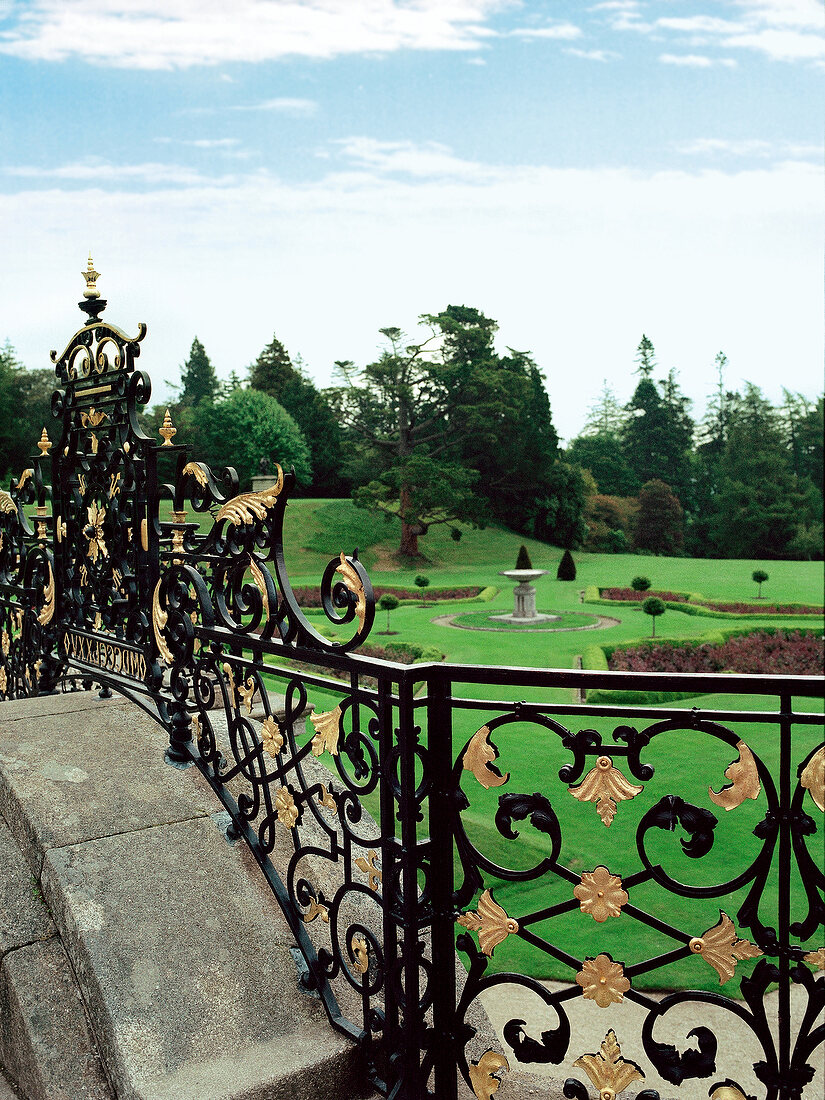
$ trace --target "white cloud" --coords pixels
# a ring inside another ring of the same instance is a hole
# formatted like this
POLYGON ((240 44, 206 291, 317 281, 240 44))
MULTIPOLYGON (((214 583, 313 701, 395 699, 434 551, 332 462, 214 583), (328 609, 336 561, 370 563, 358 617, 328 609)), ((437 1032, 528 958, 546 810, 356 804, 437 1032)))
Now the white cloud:
POLYGON ((730 33, 743 30, 744 24, 720 18, 703 15, 697 15, 686 17, 663 17, 656 20, 656 27, 688 33, 730 33))
POLYGON ((693 54, 679 55, 666 53, 659 56, 659 61, 666 64, 689 67, 697 67, 706 68, 711 67, 713 63, 712 59, 706 56, 693 54))
POLYGON ((285 97, 279 97, 266 100, 256 104, 234 106, 230 109, 242 111, 270 111, 294 115, 310 115, 316 113, 318 105, 315 101, 303 98, 285 97))
POLYGON ((239 145, 239 139, 235 138, 219 138, 217 139, 191 139, 183 140, 181 144, 201 149, 227 149, 239 145))
POLYGON ((775 152, 775 146, 771 142, 760 139, 734 139, 701 138, 678 143, 674 146, 678 152, 687 155, 710 155, 721 154, 735 156, 746 156, 769 157, 775 152))
POLYGON ((516 28, 510 32, 511 36, 526 38, 571 40, 580 37, 582 33, 581 28, 568 22, 534 28, 516 28))
POLYGON ((742 48, 761 52, 773 59, 782 61, 825 60, 825 39, 820 35, 807 34, 797 31, 765 28, 757 31, 730 36, 723 41, 726 48, 742 48))
POLYGON ((609 50, 599 49, 583 49, 575 47, 568 47, 564 52, 570 55, 583 59, 603 62, 617 58, 621 55, 609 50))
POLYGON ((63 344, 75 325, 78 275, 91 243, 112 320, 132 332, 140 319, 150 323, 140 362, 158 380, 185 357, 197 332, 223 377, 253 361, 275 328, 290 351, 301 351, 318 383, 327 384, 335 358, 373 359, 381 325, 413 326, 417 314, 457 301, 477 306, 500 322, 500 344, 532 349, 546 373, 555 422, 564 437, 579 430, 587 402, 608 375, 621 394, 631 386, 634 348, 645 330, 656 345, 660 364, 680 367, 688 394, 701 404, 714 385, 713 358, 721 346, 730 359, 730 385, 748 377, 778 400, 781 383, 814 395, 821 384, 821 171, 817 166, 785 163, 738 171, 644 172, 628 168, 583 170, 538 166, 483 165, 459 159, 448 148, 354 138, 338 148, 321 180, 294 186, 261 171, 221 181, 134 188, 129 179, 148 175, 148 165, 123 166, 121 176, 75 178, 26 181, 0 205, 0 235, 16 266, 3 303, 15 326, 8 333, 28 366, 48 365, 47 350, 63 344), (776 372, 777 362, 794 364, 791 375, 776 372), (226 308, 229 293, 244 315, 226 308))
POLYGON ((115 164, 102 160, 91 158, 87 160, 47 168, 31 165, 9 166, 2 169, 5 175, 18 178, 86 183, 95 185, 133 183, 149 185, 153 187, 172 184, 190 187, 194 185, 223 185, 234 181, 234 177, 215 178, 179 165, 150 162, 135 164, 115 164))
POLYGON ((33 0, 17 14, 16 21, 0 34, 0 52, 34 60, 61 61, 73 56, 98 65, 143 69, 169 69, 236 62, 258 62, 293 55, 323 58, 355 53, 396 51, 404 49, 473 50, 492 32, 487 24, 493 14, 511 5, 512 0, 236 0, 229 6, 222 0, 106 0, 33 0))

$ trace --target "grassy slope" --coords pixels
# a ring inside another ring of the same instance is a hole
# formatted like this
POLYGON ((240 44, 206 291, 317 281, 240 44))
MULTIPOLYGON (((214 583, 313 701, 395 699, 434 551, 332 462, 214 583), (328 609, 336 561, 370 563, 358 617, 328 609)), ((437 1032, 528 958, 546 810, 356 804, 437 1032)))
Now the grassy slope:
MULTIPOLYGON (((768 600, 822 603, 823 581, 821 563, 692 560, 621 555, 575 554, 578 571, 575 583, 555 580, 559 550, 496 528, 467 532, 458 544, 437 528, 420 542, 429 562, 391 572, 373 567, 387 563, 397 538, 394 527, 352 508, 349 503, 297 501, 290 505, 286 535, 288 568, 305 580, 317 579, 330 556, 358 545, 373 580, 412 585, 416 572, 426 572, 433 584, 460 583, 502 586, 491 604, 449 604, 438 607, 401 606, 390 614, 398 639, 438 645, 451 662, 571 668, 585 644, 629 641, 649 636, 651 620, 636 607, 600 608, 579 604, 579 593, 587 584, 626 585, 635 574, 645 573, 656 587, 698 592, 710 597, 753 601, 756 590, 750 574, 762 564, 771 577, 763 589, 768 600), (526 541, 534 565, 551 571, 537 582, 538 606, 545 610, 575 610, 608 614, 620 623, 597 630, 565 633, 489 633, 453 629, 432 623, 434 617, 460 610, 490 612, 512 610, 512 583, 496 574, 513 566, 520 542, 526 541)), ((658 771, 638 798, 621 804, 610 830, 604 828, 591 803, 581 804, 569 797, 556 775, 569 756, 553 737, 526 725, 511 725, 496 736, 502 772, 511 773, 506 791, 542 791, 550 798, 563 826, 562 863, 578 874, 601 863, 625 877, 640 867, 634 835, 639 818, 665 794, 676 792, 699 807, 714 810, 707 793, 710 783, 719 791, 734 755, 729 747, 691 730, 657 739, 644 756, 658 771), (537 748, 540 744, 543 767, 537 776, 537 748)), ((764 813, 764 796, 728 815, 720 811, 713 851, 701 861, 683 857, 677 834, 655 830, 648 847, 676 877, 695 884, 720 881, 743 870, 759 847, 751 830, 764 813)), ((576 910, 534 929, 581 957, 605 950, 630 962, 673 948, 674 942, 627 919, 599 925, 576 910)), ((493 820, 500 790, 485 791, 465 772, 463 785, 471 804, 462 817, 479 848, 504 865, 527 867, 548 851, 546 838, 526 823, 518 823, 519 842, 507 842, 495 829, 493 820)), ((697 901, 674 896, 654 886, 634 889, 632 902, 696 936, 717 922, 720 905, 734 917, 744 895, 697 901)), ((571 885, 543 876, 536 884, 505 884, 488 875, 486 881, 513 917, 570 896, 571 885)), ((570 979, 569 969, 514 936, 497 949, 490 968, 570 979)), ((654 973, 635 979, 637 988, 686 985, 718 989, 716 973, 699 959, 689 958, 668 968, 667 975, 654 973)), ((767 625, 765 621, 701 619, 669 611, 657 621, 657 636, 688 639, 723 626, 767 625)), ((774 774, 779 765, 774 727, 750 725, 742 733, 774 774)), ((453 740, 456 754, 491 713, 455 711, 453 740)), ((691 699, 687 706, 747 711, 768 702, 740 696, 691 699)), ((822 736, 816 727, 796 727, 795 758, 800 759, 822 736)), ((507 690, 481 686, 471 692, 478 699, 506 698, 507 690)), ((614 723, 607 719, 586 719, 610 743, 614 723)), ((569 691, 519 694, 570 702, 569 691)), ((814 625, 817 619, 771 619, 771 625, 814 625)), ((764 919, 770 924, 774 889, 766 891, 764 919)), ((372 636, 379 640, 387 618, 380 612, 372 636)), ((750 972, 752 962, 740 964, 737 974, 750 972)))

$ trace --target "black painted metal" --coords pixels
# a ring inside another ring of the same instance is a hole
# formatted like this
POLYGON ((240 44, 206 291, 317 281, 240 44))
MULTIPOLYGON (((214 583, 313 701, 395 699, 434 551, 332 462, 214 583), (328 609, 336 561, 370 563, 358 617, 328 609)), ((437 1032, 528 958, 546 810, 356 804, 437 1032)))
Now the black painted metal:
MULTIPOLYGON (((94 682, 125 695, 155 717, 167 732, 170 764, 197 766, 231 817, 230 834, 245 841, 283 910, 332 1025, 362 1044, 367 1073, 380 1092, 398 1100, 453 1100, 482 1053, 473 1014, 486 990, 509 984, 532 994, 541 1026, 513 1018, 503 1030, 511 1065, 555 1064, 561 1081, 571 1072, 569 1003, 583 994, 575 979, 584 961, 569 944, 565 922, 580 906, 573 892, 585 871, 608 863, 629 895, 621 920, 662 941, 655 951, 626 948, 627 999, 645 1010, 641 1039, 647 1060, 674 1089, 688 1079, 725 1082, 729 1052, 702 1019, 706 1005, 727 1011, 734 1035, 754 1035, 763 1053, 739 1091, 773 1100, 802 1100, 811 1074, 811 1053, 825 1041, 825 982, 803 958, 819 947, 824 916, 821 813, 799 776, 819 750, 813 730, 824 718, 793 707, 796 700, 822 696, 821 683, 804 677, 626 674, 425 664, 409 667, 356 655, 374 620, 373 590, 356 554, 332 559, 322 579, 320 604, 336 636, 330 639, 298 605, 289 581, 281 534, 293 476, 285 473, 271 492, 241 494, 233 471, 217 477, 184 446, 160 444, 144 435, 137 417, 152 388, 136 364, 145 328, 134 339, 100 319, 105 302, 81 303, 89 319, 55 361, 57 379, 50 436, 27 472, 0 497, 0 697, 16 698, 94 682), (703 745, 694 763, 708 785, 721 785, 718 745, 728 764, 758 725, 752 748, 761 786, 757 852, 726 881, 683 881, 686 861, 700 867, 724 832, 718 812, 686 801, 658 752, 661 743, 703 745), (660 1001, 632 985, 635 978, 661 971, 691 956, 690 942, 714 924, 702 915, 718 900, 731 908, 738 938, 749 937, 763 954, 741 966, 723 993, 679 990, 660 1001), (567 846, 595 807, 566 797, 602 756, 643 790, 633 845, 617 851, 608 832, 579 867, 567 846), (557 993, 526 974, 494 972, 472 931, 455 927, 459 915, 476 912, 482 890, 505 895, 514 883, 531 887, 513 912, 519 940, 534 949, 534 971, 559 963, 571 981, 557 993), (694 708, 573 705, 564 690, 583 686, 721 694, 719 705, 694 708), (469 740, 487 726, 493 794, 464 763, 469 740), (507 747, 515 737, 532 739, 535 765, 526 777, 508 772, 507 747), (697 926, 681 928, 668 915, 672 895, 696 900, 697 926), (779 775, 773 775, 759 754, 768 728, 780 741, 779 775), (688 1011, 680 1048, 659 1037, 671 1016, 688 1011), (765 697, 758 712, 739 711, 724 702, 730 692, 765 697), (177 457, 174 487, 158 484, 160 450, 177 457), (775 983, 779 988, 776 1038, 764 1009, 764 993, 775 983), (503 866, 482 845, 496 832, 512 859, 503 866), (794 1024, 790 1000, 794 987, 804 994, 808 1007, 794 1024), (771 913, 765 886, 778 880, 778 909, 771 913), (591 719, 609 723, 612 737, 585 727, 591 719), (161 519, 161 498, 171 501, 171 519, 161 519)), ((566 1096, 587 1096, 584 1082, 569 1076, 566 1096)))

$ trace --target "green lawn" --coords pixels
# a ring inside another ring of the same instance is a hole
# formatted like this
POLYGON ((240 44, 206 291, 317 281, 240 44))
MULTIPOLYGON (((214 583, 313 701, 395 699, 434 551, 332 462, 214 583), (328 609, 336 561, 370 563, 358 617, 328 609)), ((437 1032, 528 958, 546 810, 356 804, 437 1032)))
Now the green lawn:
MULTIPOLYGON (((354 508, 349 502, 296 500, 289 505, 285 527, 286 561, 293 584, 317 584, 328 559, 357 546, 375 584, 414 585, 415 574, 425 572, 434 586, 457 584, 499 588, 491 602, 451 601, 420 607, 417 598, 391 611, 394 640, 434 645, 453 663, 572 668, 586 646, 637 641, 650 636, 651 620, 635 605, 582 605, 580 595, 587 585, 627 586, 634 575, 644 573, 656 588, 700 593, 708 598, 753 601, 757 592, 750 573, 762 565, 771 577, 762 589, 767 602, 823 603, 822 563, 698 560, 575 553, 578 575, 574 582, 557 582, 555 572, 562 551, 499 529, 467 530, 459 543, 437 528, 420 541, 428 561, 403 568, 393 559, 397 528, 354 508), (597 629, 550 632, 463 630, 432 622, 443 615, 456 614, 476 623, 513 609, 512 582, 497 574, 513 567, 520 542, 525 541, 535 567, 550 571, 536 582, 539 607, 561 614, 565 625, 604 614, 617 622, 597 629)), ((462 816, 473 841, 496 862, 522 868, 538 862, 548 850, 548 838, 526 822, 517 822, 518 843, 504 839, 493 824, 501 791, 542 792, 549 798, 562 826, 561 864, 578 875, 601 864, 624 878, 640 868, 635 836, 639 818, 666 794, 676 794, 719 817, 713 849, 701 860, 685 858, 678 840, 683 833, 652 830, 648 849, 676 878, 692 884, 710 884, 735 876, 747 866, 760 845, 751 832, 765 814, 765 794, 727 814, 709 802, 708 787, 719 790, 736 752, 706 735, 689 730, 656 738, 643 757, 657 772, 635 799, 621 803, 610 829, 603 825, 591 803, 577 803, 558 779, 558 769, 571 759, 556 737, 531 725, 513 724, 495 734, 501 770, 511 775, 504 789, 485 791, 467 771, 461 784, 471 803, 462 816)), ((606 950, 629 963, 675 947, 673 941, 625 916, 599 925, 577 909, 531 928, 580 958, 606 950)), ((630 902, 696 937, 717 923, 721 907, 734 919, 746 891, 717 899, 685 899, 648 883, 632 889, 630 902)), ((572 896, 571 883, 546 874, 537 883, 505 883, 488 874, 484 880, 514 919, 572 896)), ((657 620, 657 637, 677 640, 695 638, 724 627, 819 625, 818 617, 710 619, 669 610, 657 620)), ((517 936, 510 936, 496 951, 490 968, 570 979, 571 970, 517 936)), ((719 988, 717 974, 702 960, 691 956, 661 972, 637 976, 635 987, 719 988)), ((779 747, 774 726, 746 723, 740 734, 776 775, 779 747)), ((741 696, 694 698, 681 706, 742 711, 773 708, 773 701, 741 696)), ((477 729, 496 714, 484 709, 454 712, 454 757, 477 729)), ((819 727, 796 726, 793 759, 798 760, 822 739, 819 727)), ((520 698, 572 703, 570 689, 518 690, 520 698)), ((615 720, 571 717, 573 731, 585 725, 601 731, 605 744, 611 744, 615 720)), ((463 692, 479 700, 505 698, 511 690, 483 684, 463 692)), ((775 882, 766 889, 761 919, 775 926, 775 882)), ((309 697, 319 711, 333 708, 338 700, 331 694, 310 688, 309 697)), ((381 643, 387 618, 379 611, 371 638, 381 643)), ((755 965, 750 961, 739 964, 733 985, 755 965)), ((807 808, 822 829, 818 812, 807 795, 807 808)), ((365 799, 369 811, 377 813, 375 796, 365 799)), ((801 887, 794 883, 794 904, 801 901, 801 887)), ((820 710, 819 704, 801 702, 801 709, 820 710)))

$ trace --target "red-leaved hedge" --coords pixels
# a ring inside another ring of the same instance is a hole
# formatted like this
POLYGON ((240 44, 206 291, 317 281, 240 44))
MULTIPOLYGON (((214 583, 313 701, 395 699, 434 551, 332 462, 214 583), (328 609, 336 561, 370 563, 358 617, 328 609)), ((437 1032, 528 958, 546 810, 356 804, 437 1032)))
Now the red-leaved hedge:
POLYGON ((704 673, 723 672, 770 674, 817 675, 825 672, 825 659, 821 636, 813 632, 776 630, 755 632, 730 638, 721 644, 681 642, 663 642, 649 645, 645 644, 614 650, 608 661, 609 668, 616 671, 704 673))
POLYGON ((715 610, 740 614, 756 614, 761 613, 782 615, 805 614, 822 614, 824 608, 812 605, 796 605, 756 604, 725 602, 714 602, 706 603, 708 607, 715 610))
MULTIPOLYGON (((483 590, 480 586, 470 587, 415 589, 391 586, 376 586, 374 589, 376 600, 386 594, 390 594, 400 599, 416 600, 420 602, 453 599, 463 599, 475 597, 483 590)), ((307 608, 316 608, 321 607, 320 587, 306 586, 297 586, 292 589, 300 606, 307 608)))
POLYGON ((665 601, 676 602, 688 602, 688 596, 682 593, 666 591, 650 590, 641 592, 628 588, 603 588, 600 593, 602 598, 616 601, 641 602, 650 597, 657 597, 665 601))

